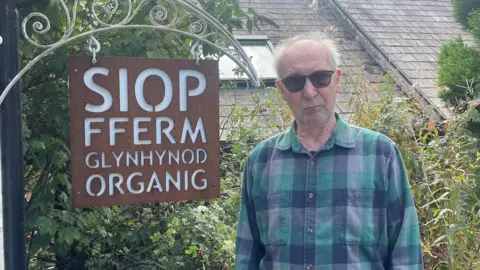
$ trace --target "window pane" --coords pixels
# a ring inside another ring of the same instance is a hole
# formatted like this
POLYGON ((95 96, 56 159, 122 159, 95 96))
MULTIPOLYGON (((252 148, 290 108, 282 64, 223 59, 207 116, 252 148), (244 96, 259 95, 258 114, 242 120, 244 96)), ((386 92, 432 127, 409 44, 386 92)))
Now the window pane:
MULTIPOLYGON (((265 42, 249 42, 247 43, 243 43, 242 46, 247 56, 249 56, 253 66, 261 80, 268 79, 276 79, 276 73, 274 67, 274 58, 273 54, 268 46, 265 42)), ((233 69, 238 68, 237 64, 227 56, 223 56, 219 61, 220 79, 223 81, 229 80, 240 79, 244 80, 249 78, 246 75, 242 74, 242 76, 235 76, 233 69)))

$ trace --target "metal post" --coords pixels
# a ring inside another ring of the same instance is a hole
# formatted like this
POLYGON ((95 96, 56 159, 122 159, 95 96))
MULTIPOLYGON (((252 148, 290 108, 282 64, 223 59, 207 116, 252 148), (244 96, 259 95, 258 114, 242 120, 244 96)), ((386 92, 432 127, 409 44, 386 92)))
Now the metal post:
MULTIPOLYGON (((0 106, 0 155, 1 161, 0 172, 0 176, 2 187, 3 235, 4 240, 3 244, 4 250, 0 257, 4 256, 3 260, 0 260, 6 270, 18 270, 27 269, 24 223, 24 219, 23 164, 22 148, 20 87, 20 83, 17 83, 0 106)), ((0 35, 3 41, 0 45, 0 93, 6 86, 19 71, 19 15, 14 0, 0 0, 0 35)))

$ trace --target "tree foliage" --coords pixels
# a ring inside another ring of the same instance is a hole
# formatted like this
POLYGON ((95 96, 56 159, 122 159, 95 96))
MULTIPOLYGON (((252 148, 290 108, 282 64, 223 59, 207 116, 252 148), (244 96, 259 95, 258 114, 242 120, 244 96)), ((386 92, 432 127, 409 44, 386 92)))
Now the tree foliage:
POLYGON ((455 19, 465 27, 470 28, 471 26, 468 19, 471 12, 476 9, 480 9, 480 2, 476 0, 454 0, 450 1, 452 2, 454 10, 454 15, 455 19))
MULTIPOLYGON (((478 42, 480 42, 480 1, 474 0, 453 0, 452 2, 454 7, 456 20, 468 29, 472 35, 476 38, 477 44, 472 45, 466 44, 460 37, 442 45, 438 59, 438 85, 445 88, 440 94, 441 98, 460 112, 464 112, 469 106, 480 107, 477 101, 480 93, 480 47, 478 42)), ((480 120, 478 110, 473 110, 469 126, 474 133, 480 132, 480 120)))

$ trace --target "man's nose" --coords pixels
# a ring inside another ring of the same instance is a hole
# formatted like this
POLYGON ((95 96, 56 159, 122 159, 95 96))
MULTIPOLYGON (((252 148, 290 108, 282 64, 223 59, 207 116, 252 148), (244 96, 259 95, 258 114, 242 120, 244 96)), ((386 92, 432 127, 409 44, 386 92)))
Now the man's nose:
POLYGON ((308 98, 310 98, 309 99, 314 97, 318 94, 317 91, 317 90, 311 82, 310 79, 307 78, 304 88, 302 92, 303 97, 308 98))

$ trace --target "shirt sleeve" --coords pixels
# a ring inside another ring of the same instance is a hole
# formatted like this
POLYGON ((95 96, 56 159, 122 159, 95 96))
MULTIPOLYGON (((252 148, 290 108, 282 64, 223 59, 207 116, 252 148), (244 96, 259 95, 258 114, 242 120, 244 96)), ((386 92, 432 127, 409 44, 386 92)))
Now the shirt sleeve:
POLYGON ((244 171, 242 185, 240 211, 237 228, 236 243, 235 269, 250 270, 259 269, 259 264, 265 253, 265 249, 260 239, 256 218, 254 206, 251 194, 253 178, 253 175, 251 170, 250 157, 247 161, 244 171))
POLYGON ((424 269, 422 256, 421 241, 419 230, 419 224, 415 206, 409 183, 408 176, 401 154, 396 144, 389 160, 387 171, 388 183, 387 197, 388 203, 387 207, 388 255, 386 269, 401 270, 424 269))

